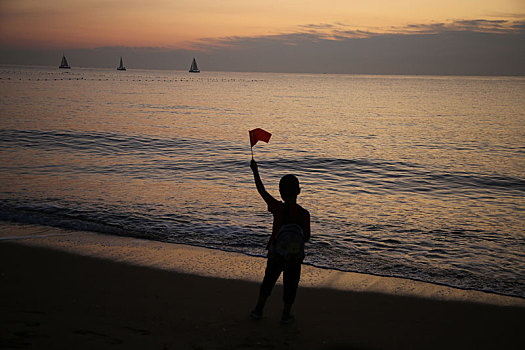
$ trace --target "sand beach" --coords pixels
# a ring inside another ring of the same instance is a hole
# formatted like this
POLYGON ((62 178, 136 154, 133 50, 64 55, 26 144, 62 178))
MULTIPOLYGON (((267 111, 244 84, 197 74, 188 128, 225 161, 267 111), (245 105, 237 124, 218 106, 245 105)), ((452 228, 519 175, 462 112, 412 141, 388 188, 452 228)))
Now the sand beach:
POLYGON ((264 265, 263 258, 202 248, 28 225, 2 224, 0 232, 1 325, 0 348, 57 349, 395 349, 519 349, 525 340, 522 329, 525 319, 525 303, 523 299, 473 291, 468 291, 414 281, 341 272, 304 266, 303 277, 294 310, 297 320, 293 325, 279 325, 282 289, 280 285, 276 286, 261 321, 251 320, 248 315, 255 301, 264 265))

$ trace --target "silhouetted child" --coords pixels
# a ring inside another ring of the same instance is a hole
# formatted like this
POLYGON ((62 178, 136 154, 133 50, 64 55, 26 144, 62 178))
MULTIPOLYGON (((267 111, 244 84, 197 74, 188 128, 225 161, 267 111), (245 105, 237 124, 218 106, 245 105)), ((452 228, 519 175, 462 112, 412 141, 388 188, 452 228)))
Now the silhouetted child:
POLYGON ((310 239, 310 213, 295 202, 300 192, 299 181, 294 175, 286 175, 281 178, 279 185, 279 191, 284 202, 277 200, 266 191, 259 175, 257 163, 252 159, 250 166, 253 172, 256 186, 259 193, 268 205, 268 209, 273 215, 273 221, 272 234, 267 245, 268 256, 264 279, 260 287, 259 297, 255 308, 251 313, 251 317, 255 319, 261 319, 265 303, 282 271, 283 273, 283 300, 284 304, 281 321, 284 324, 294 322, 294 317, 290 313, 296 294, 300 277, 302 261, 304 257, 304 243, 310 239))

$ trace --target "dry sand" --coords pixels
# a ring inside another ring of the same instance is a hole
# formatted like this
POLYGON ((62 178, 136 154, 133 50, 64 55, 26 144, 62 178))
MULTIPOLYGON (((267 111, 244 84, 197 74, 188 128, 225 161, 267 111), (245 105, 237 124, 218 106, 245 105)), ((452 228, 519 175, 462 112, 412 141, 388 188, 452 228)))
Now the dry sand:
POLYGON ((69 349, 99 349, 103 348, 140 349, 462 349, 521 349, 524 343, 525 300, 487 293, 468 291, 407 280, 325 270, 306 265, 294 309, 297 320, 293 325, 279 325, 282 290, 279 284, 268 302, 264 320, 252 321, 248 316, 257 296, 259 282, 263 275, 264 259, 214 250, 128 238, 23 225, 1 224, 0 232, 0 348, 69 349))

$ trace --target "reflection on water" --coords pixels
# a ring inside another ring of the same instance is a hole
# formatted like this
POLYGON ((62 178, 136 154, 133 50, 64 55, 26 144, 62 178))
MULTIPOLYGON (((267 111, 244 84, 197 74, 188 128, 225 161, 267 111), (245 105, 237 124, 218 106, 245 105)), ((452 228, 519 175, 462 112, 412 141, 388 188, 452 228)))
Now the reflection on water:
POLYGON ((248 165, 250 157, 248 130, 259 126, 274 133, 271 142, 253 148, 267 189, 276 196, 279 177, 291 172, 299 176, 303 191, 298 201, 312 213, 313 242, 308 246, 310 263, 339 269, 407 277, 464 287, 525 296, 524 222, 525 78, 316 75, 206 72, 195 78, 185 72, 82 69, 61 72, 55 69, 0 67, 0 218, 199 245, 262 255, 271 220, 256 194, 248 165))

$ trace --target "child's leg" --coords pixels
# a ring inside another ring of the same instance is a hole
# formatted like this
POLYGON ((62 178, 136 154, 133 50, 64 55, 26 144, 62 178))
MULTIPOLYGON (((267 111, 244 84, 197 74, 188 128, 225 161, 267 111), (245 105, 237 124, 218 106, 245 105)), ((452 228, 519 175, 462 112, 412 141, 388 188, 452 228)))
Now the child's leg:
POLYGON ((267 259, 267 265, 265 271, 265 275, 262 283, 260 287, 259 298, 255 310, 261 313, 266 301, 272 290, 282 271, 282 264, 281 264, 273 259, 267 259))
POLYGON ((301 268, 301 264, 299 263, 297 264, 292 264, 285 266, 283 274, 283 283, 284 287, 283 300, 284 304, 283 313, 283 319, 289 317, 292 305, 294 302, 300 278, 301 268))

